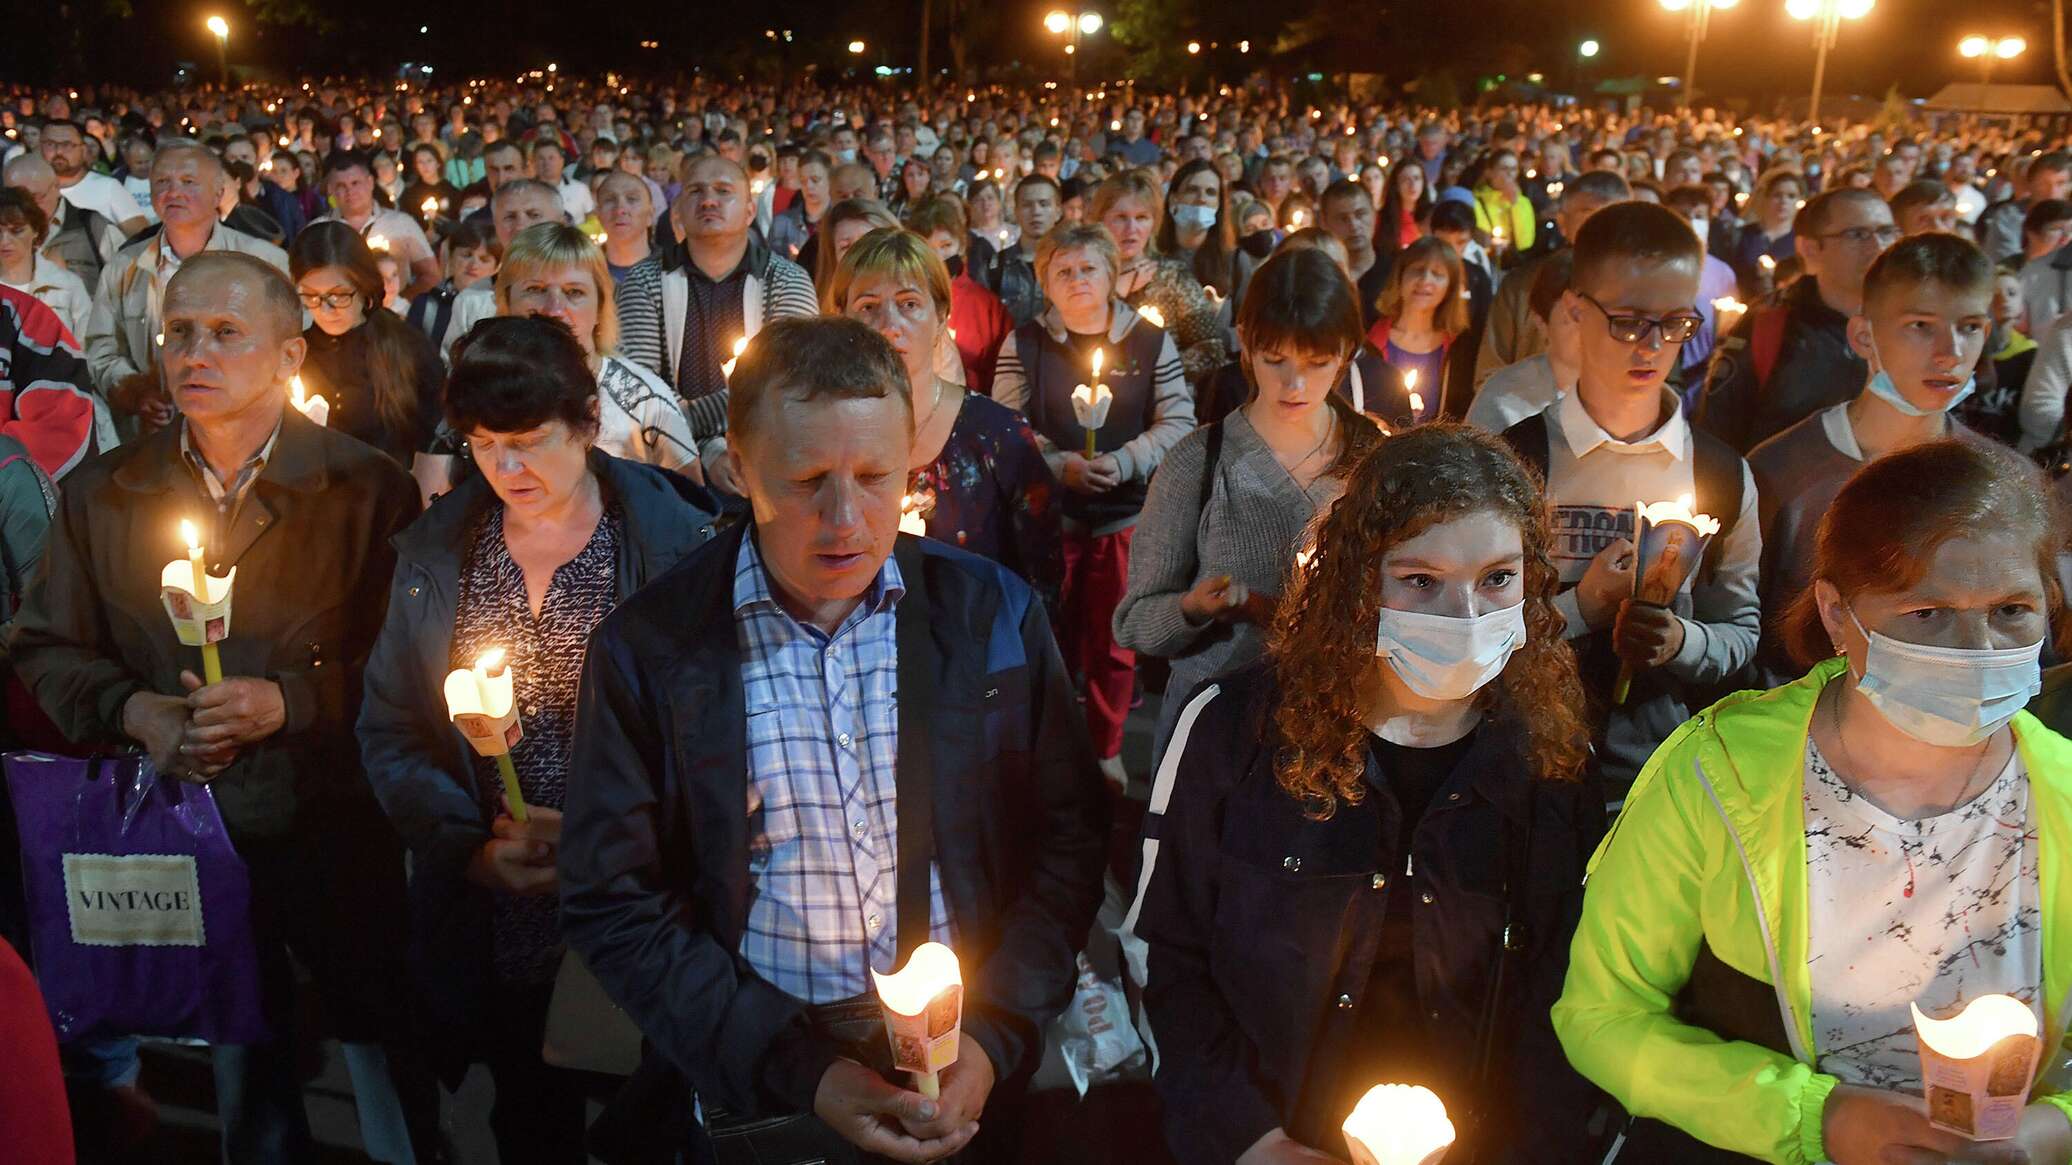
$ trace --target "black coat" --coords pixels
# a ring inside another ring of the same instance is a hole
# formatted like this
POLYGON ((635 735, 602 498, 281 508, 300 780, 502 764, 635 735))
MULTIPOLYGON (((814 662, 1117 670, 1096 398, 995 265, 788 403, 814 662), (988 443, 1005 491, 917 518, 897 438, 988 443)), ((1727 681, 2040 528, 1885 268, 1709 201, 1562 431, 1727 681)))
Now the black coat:
MULTIPOLYGON (((615 610, 593 635, 585 666, 572 769, 582 775, 566 802, 560 863, 563 932, 608 992, 706 1101, 740 1115, 810 1111, 815 1088, 839 1049, 809 1031, 803 1003, 760 978, 737 953, 752 897, 745 699, 732 597, 745 526, 714 540, 615 610)), ((963 1033, 986 1052, 1004 1086, 1032 1072, 1042 1053, 1041 1027, 1071 1000, 1077 957, 1101 897, 1107 821, 1104 787, 1043 606, 1025 583, 994 563, 929 540, 901 535, 894 552, 907 590, 897 606, 900 692, 934 691, 932 703, 901 699, 898 763, 930 772, 936 863, 957 939, 966 993, 963 1033)))
MULTIPOLYGON (((371 786, 414 860, 410 887, 413 963, 428 1015, 439 1028, 432 1043, 461 1049, 482 1014, 490 983, 490 892, 465 880, 471 856, 489 839, 489 823, 474 789, 473 753, 447 717, 444 697, 468 535, 476 520, 497 501, 485 478, 472 474, 394 538, 397 560, 385 621, 368 662, 359 727, 360 750, 371 786)), ((620 601, 714 536, 710 495, 674 474, 592 451, 590 461, 608 504, 617 505, 624 522, 614 577, 620 601)))
POLYGON ((1868 364, 1850 348, 1846 334, 1847 319, 1821 299, 1815 277, 1808 275, 1783 292, 1777 307, 1760 306, 1742 319, 1731 333, 1721 338, 1709 362, 1701 397, 1691 419, 1694 425, 1718 437, 1744 455, 1765 440, 1826 407, 1855 399, 1868 379, 1868 364), (1789 313, 1768 379, 1760 377, 1752 342, 1758 312, 1784 310, 1789 313))
MULTIPOLYGON (((1160 1058, 1155 1082, 1164 1104, 1168 1144, 1185 1165, 1226 1165, 1274 1127, 1326 1152, 1342 1152, 1339 1067, 1347 1058, 1375 964, 1389 895, 1417 894, 1412 914, 1415 991, 1429 1031, 1459 1033, 1457 1047, 1438 1050, 1471 1074, 1505 926, 1506 882, 1511 886, 1513 941, 1496 1021, 1495 1057, 1482 1122, 1495 1146, 1478 1159, 1575 1160, 1594 1093, 1559 1052, 1547 1013, 1561 990, 1588 857, 1603 831, 1602 797, 1594 781, 1546 782, 1528 776, 1519 731, 1501 720, 1487 721, 1414 830, 1408 855, 1394 849, 1401 814, 1384 775, 1370 758, 1367 797, 1318 822, 1281 788, 1273 768, 1276 679, 1263 661, 1206 686, 1220 689, 1173 743, 1183 750, 1170 802, 1145 827, 1160 847, 1137 909, 1134 935, 1148 946, 1144 1006, 1160 1058), (1504 1146, 1506 1128, 1530 1131, 1504 1146)), ((1445 1097, 1459 1125, 1471 1098, 1445 1097)))

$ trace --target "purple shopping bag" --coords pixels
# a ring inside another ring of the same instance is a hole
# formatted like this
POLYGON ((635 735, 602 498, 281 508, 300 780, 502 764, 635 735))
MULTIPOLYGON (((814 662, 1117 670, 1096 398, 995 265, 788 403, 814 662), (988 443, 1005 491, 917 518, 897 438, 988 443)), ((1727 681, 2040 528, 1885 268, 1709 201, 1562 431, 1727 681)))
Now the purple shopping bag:
POLYGON ((247 869, 232 845, 209 789, 158 775, 144 754, 81 758, 20 751, 4 755, 4 768, 20 834, 34 969, 60 1043, 93 1033, 191 1037, 222 1044, 255 1043, 266 1036, 247 869))

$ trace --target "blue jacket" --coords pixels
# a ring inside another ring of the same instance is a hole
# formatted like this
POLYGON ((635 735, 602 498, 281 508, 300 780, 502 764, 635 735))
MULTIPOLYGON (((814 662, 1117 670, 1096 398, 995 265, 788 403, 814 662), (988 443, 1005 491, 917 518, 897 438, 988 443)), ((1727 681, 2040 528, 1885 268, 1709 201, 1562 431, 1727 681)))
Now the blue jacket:
MULTIPOLYGON (((717 538, 614 611, 594 633, 585 665, 575 742, 560 861, 563 930, 598 980, 706 1102, 743 1116, 810 1111, 817 1082, 841 1051, 808 1029, 805 1003, 764 980, 737 954, 752 895, 745 702, 732 593, 745 526, 717 538)), ((1073 996, 1078 952, 1101 899, 1108 816, 1097 765, 1043 606, 1027 585, 997 564, 933 541, 900 535, 894 551, 907 591, 897 605, 900 704, 898 764, 930 775, 936 862, 957 937, 965 987, 964 1035, 986 1052, 1004 1089, 1030 1074, 1042 1053, 1042 1028, 1073 996)))
MULTIPOLYGON (((484 477, 471 475, 392 539, 398 556, 384 623, 369 658, 357 732, 372 788, 413 857, 411 900, 414 965, 429 1015, 443 1036, 465 1040, 465 1031, 480 1019, 490 973, 490 893, 464 879, 469 860, 491 835, 475 786, 471 750, 446 717, 442 685, 448 672, 468 530, 496 499, 484 477)), ((618 505, 625 525, 615 574, 620 601, 714 536, 712 499, 700 488, 664 471, 593 451, 589 457, 608 503, 618 505)))

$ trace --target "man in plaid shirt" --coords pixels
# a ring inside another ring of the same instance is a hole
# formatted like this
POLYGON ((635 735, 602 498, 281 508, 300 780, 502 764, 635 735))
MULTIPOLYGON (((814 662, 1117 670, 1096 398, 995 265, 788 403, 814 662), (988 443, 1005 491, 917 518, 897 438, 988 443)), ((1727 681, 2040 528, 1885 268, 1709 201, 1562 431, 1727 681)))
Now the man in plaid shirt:
POLYGON ((938 543, 897 533, 914 423, 903 366, 887 341, 854 320, 777 320, 756 336, 731 377, 729 456, 752 504, 753 523, 707 545, 617 609, 593 635, 585 670, 562 852, 564 932, 663 1057, 688 1077, 708 1122, 694 1136, 733 1136, 763 1118, 791 1116, 818 1147, 801 1159, 855 1160, 855 1151, 916 1163, 967 1151, 987 1111, 986 1133, 965 1160, 1003 1159, 1019 1094, 1042 1057, 1042 1026, 1071 1000, 1077 953, 1100 899, 1107 812, 1098 770, 1041 602, 1006 570, 938 543), (890 1083, 830 1030, 828 1017, 928 938, 953 944, 964 969, 964 1040, 935 1101, 890 1083))

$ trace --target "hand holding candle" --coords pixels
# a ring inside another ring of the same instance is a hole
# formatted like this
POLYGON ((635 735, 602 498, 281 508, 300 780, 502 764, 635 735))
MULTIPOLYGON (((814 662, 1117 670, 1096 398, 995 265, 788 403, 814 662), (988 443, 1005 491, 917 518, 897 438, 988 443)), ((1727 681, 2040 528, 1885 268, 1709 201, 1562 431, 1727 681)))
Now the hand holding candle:
POLYGON ((205 682, 213 685, 223 681, 218 643, 228 635, 235 568, 226 576, 219 579, 206 573, 204 553, 195 524, 183 519, 179 529, 188 549, 187 557, 168 562, 161 573, 161 599, 181 644, 201 648, 205 682))
POLYGON ((1089 461, 1096 456, 1096 443, 1098 431, 1104 426, 1112 404, 1112 391, 1100 380, 1104 353, 1097 348, 1092 355, 1092 383, 1077 385, 1072 394, 1072 403, 1076 419, 1085 431, 1085 456, 1089 461))
POLYGON ((450 671, 443 686, 450 718, 479 755, 495 758, 513 820, 523 824, 529 819, 509 751, 524 737, 515 704, 514 673, 506 662, 503 649, 485 651, 473 668, 450 671))
POLYGON ((1342 1125, 1354 1165, 1438 1165, 1457 1136, 1442 1101, 1430 1090, 1421 1086, 1389 1084, 1374 1087, 1364 1095, 1342 1125))
POLYGON ((915 1075, 916 1090, 932 1099, 940 1095, 939 1074, 958 1060, 963 990, 960 965, 955 953, 941 943, 929 942, 916 947, 904 968, 891 976, 871 972, 880 999, 895 1068, 915 1075))
POLYGON ((923 537, 927 535, 926 514, 934 508, 934 498, 929 492, 924 492, 904 495, 901 502, 901 515, 898 528, 900 533, 923 537))
POLYGON ((1910 1004, 1920 1043, 1922 1081, 1931 1125, 1979 1141, 2007 1140, 2018 1133, 2042 1046, 2038 1017, 2028 1005, 2004 993, 1976 997, 1958 1014, 1946 1020, 1935 1020, 1910 1004))
MULTIPOLYGON (((1718 534, 1722 524, 1712 516, 1693 513, 1694 498, 1688 495, 1672 501, 1636 504, 1634 530, 1635 552, 1632 602, 1663 608, 1670 607, 1698 565, 1712 537, 1718 534)), ((1623 704, 1629 694, 1632 675, 1632 664, 1622 663, 1613 694, 1614 703, 1623 704)))
POLYGON ((306 396, 302 379, 299 374, 291 377, 290 385, 291 393, 291 403, 309 419, 320 426, 327 426, 329 405, 327 401, 322 395, 306 396))
POLYGON ((1747 311, 1747 305, 1731 294, 1714 299, 1712 304, 1716 317, 1715 336, 1724 336, 1737 324, 1747 311))

